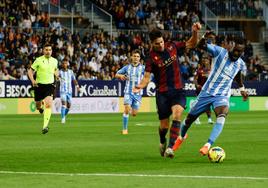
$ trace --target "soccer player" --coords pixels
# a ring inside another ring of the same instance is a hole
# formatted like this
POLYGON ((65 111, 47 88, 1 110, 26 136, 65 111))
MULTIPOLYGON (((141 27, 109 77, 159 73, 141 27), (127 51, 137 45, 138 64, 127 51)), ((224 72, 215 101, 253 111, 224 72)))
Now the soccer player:
POLYGON ((60 95, 62 104, 61 109, 61 122, 63 125, 66 121, 66 117, 69 111, 71 106, 72 92, 72 82, 74 83, 78 90, 79 91, 80 89, 78 83, 72 70, 67 68, 69 64, 68 59, 63 59, 62 64, 62 68, 59 72, 60 84, 60 95))
POLYGON ((31 81, 34 88, 34 98, 36 103, 36 107, 39 112, 44 114, 44 118, 43 125, 42 134, 46 134, 49 130, 48 126, 51 114, 51 110, 53 101, 53 97, 55 88, 54 83, 54 77, 58 78, 58 63, 57 59, 56 59, 51 56, 52 54, 52 48, 51 44, 45 44, 43 48, 43 55, 37 58, 28 70, 28 74, 29 78, 31 81), (34 75, 36 72, 36 79, 34 79, 34 75))
POLYGON ((126 135, 127 133, 128 135, 128 128, 129 114, 131 113, 132 116, 136 116, 138 112, 141 103, 142 97, 142 91, 135 93, 134 94, 132 90, 135 85, 139 84, 142 79, 144 75, 144 71, 145 67, 140 63, 141 55, 141 51, 137 49, 132 51, 132 54, 130 59, 130 63, 122 68, 116 73, 115 78, 126 81, 125 89, 124 90, 124 106, 123 121, 123 125, 122 134, 126 135))
MULTIPOLYGON (((197 96, 200 92, 203 86, 207 79, 211 68, 210 65, 210 61, 209 57, 205 56, 202 56, 201 63, 200 67, 197 69, 196 74, 194 80, 194 81, 196 88, 196 94, 197 96)), ((209 124, 213 124, 214 122, 212 120, 211 115, 211 111, 209 108, 206 112, 208 118, 208 122, 209 124)), ((198 117, 195 121, 196 124, 201 124, 201 123, 198 117)))
POLYGON ((214 109, 217 118, 213 128, 207 142, 199 151, 201 155, 207 155, 208 152, 211 146, 216 140, 221 133, 223 129, 226 117, 228 113, 229 109, 229 101, 231 93, 231 86, 234 79, 236 80, 239 86, 241 95, 243 96, 243 100, 247 100, 248 95, 243 84, 243 75, 246 71, 246 67, 245 62, 239 57, 243 54, 245 46, 243 38, 237 37, 234 40, 234 46, 228 50, 219 46, 207 43, 206 42, 205 38, 201 39, 200 44, 201 47, 209 52, 213 57, 217 57, 213 62, 212 69, 207 80, 197 98, 197 101, 190 111, 186 118, 182 124, 181 133, 176 142, 174 146, 174 150, 178 149, 183 141, 187 131, 198 116, 207 110, 212 106, 214 109))
POLYGON ((178 136, 180 128, 180 123, 183 110, 185 109, 186 101, 185 93, 183 89, 184 86, 182 81, 180 69, 180 64, 178 58, 179 57, 178 52, 183 50, 186 48, 193 48, 196 46, 198 39, 198 32, 201 28, 200 23, 194 23, 192 26, 192 30, 193 32, 191 37, 188 41, 184 42, 179 42, 175 41, 169 42, 164 42, 163 36, 161 31, 156 29, 152 30, 149 35, 152 47, 148 58, 146 62, 145 68, 145 72, 143 80, 133 89, 134 92, 138 92, 147 86, 150 80, 150 76, 152 72, 154 76, 154 81, 156 85, 156 103, 157 107, 158 117, 160 121, 159 133, 160 141, 160 155, 163 156, 173 158, 174 156, 173 146, 178 136), (167 145, 166 135, 170 127, 169 122, 169 118, 172 114, 172 124, 170 130, 170 134, 168 148, 167 145))

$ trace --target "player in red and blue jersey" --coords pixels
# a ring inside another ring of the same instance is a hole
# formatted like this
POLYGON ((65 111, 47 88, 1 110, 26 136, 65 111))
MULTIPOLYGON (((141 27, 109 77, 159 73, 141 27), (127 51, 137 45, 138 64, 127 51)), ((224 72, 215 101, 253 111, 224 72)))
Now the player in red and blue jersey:
POLYGON ((174 156, 173 146, 178 136, 179 132, 182 113, 185 108, 186 104, 186 99, 185 94, 183 89, 184 85, 181 77, 179 57, 178 52, 186 49, 187 48, 193 48, 196 46, 198 39, 198 32, 201 28, 200 23, 194 23, 192 27, 193 32, 191 37, 188 41, 184 42, 178 42, 174 41, 165 43, 161 31, 156 29, 152 30, 149 35, 152 46, 148 59, 146 61, 144 78, 142 80, 132 91, 137 92, 146 87, 150 81, 152 72, 154 76, 154 81, 156 85, 156 100, 158 115, 160 122, 159 132, 160 140, 160 152, 161 156, 173 158, 174 156), (167 144, 166 135, 169 129, 169 118, 172 114, 172 124, 170 130, 170 135, 168 147, 167 148, 167 144))
MULTIPOLYGON (((201 60, 201 64, 199 68, 198 68, 196 72, 194 81, 196 88, 196 96, 197 94, 197 97, 200 92, 207 79, 210 72, 211 67, 210 66, 210 61, 209 57, 204 55, 201 60)), ((208 122, 209 124, 213 124, 214 122, 212 120, 211 115, 211 111, 209 108, 206 112, 208 118, 208 122)), ((201 123, 198 117, 195 121, 196 124, 201 124, 201 123)), ((194 102, 193 103, 194 105, 194 102)))

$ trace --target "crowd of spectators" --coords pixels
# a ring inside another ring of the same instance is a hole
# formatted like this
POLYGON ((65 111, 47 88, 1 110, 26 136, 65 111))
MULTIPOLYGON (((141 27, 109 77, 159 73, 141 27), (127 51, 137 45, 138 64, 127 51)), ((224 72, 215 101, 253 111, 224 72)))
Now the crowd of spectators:
POLYGON ((217 16, 233 16, 251 18, 257 18, 263 16, 263 3, 266 3, 262 0, 205 0, 206 4, 210 10, 214 12, 217 16))
POLYGON ((171 30, 190 31, 192 23, 199 21, 200 12, 199 8, 199 4, 200 0, 168 0, 164 1, 160 0, 155 0, 151 1, 145 0, 110 0, 112 1, 104 0, 94 0, 93 2, 95 3, 112 14, 118 28, 123 29, 139 29, 146 30, 157 27, 157 28, 165 30, 171 30))
MULTIPOLYGON (((0 80, 18 79, 23 80, 27 80, 27 68, 33 63, 34 59, 42 54, 42 46, 49 41, 53 46, 53 57, 57 58, 60 63, 65 58, 69 59, 70 67, 74 72, 78 80, 96 80, 94 79, 109 80, 113 79, 117 70, 127 63, 130 56, 130 52, 134 49, 138 48, 142 51, 142 63, 149 52, 150 46, 147 34, 141 31, 131 30, 122 31, 118 33, 118 37, 110 36, 107 33, 100 31, 96 33, 85 33, 83 36, 78 33, 72 33, 68 30, 61 27, 59 19, 50 19, 46 13, 39 12, 35 7, 35 3, 28 4, 23 0, 18 0, 19 8, 15 7, 11 1, 7 1, 4 7, 0 1, 1 13, 0 17, 3 21, 0 30, 0 80), (23 16, 30 16, 35 14, 37 19, 31 19, 31 23, 25 24, 29 27, 20 27, 24 22, 23 16), (35 24, 39 17, 48 21, 45 28, 35 24), (10 7, 10 11, 5 13, 6 7, 10 7), (12 15, 15 18, 11 19, 12 15)), ((199 50, 191 50, 180 54, 181 69, 184 80, 192 80, 203 52, 199 50)), ((255 80, 258 74, 266 70, 261 65, 258 56, 253 57, 253 50, 249 40, 246 47, 245 58, 249 69, 248 78, 255 80)), ((165 32, 165 40, 175 39, 181 41, 186 41, 189 37, 189 32, 181 31, 183 32, 165 32)))

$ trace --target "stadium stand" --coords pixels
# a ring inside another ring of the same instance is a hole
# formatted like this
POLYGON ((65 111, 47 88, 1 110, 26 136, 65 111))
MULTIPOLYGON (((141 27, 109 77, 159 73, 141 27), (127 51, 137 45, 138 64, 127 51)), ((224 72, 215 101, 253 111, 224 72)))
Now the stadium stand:
MULTIPOLYGON (((42 51, 41 46, 48 41, 52 43, 54 51, 52 55, 60 61, 67 57, 70 62, 70 66, 79 80, 92 80, 96 79, 109 80, 113 79, 117 70, 128 62, 128 58, 132 49, 137 48, 141 49, 142 53, 142 58, 145 58, 150 48, 148 37, 145 31, 155 27, 162 29, 166 34, 166 40, 173 38, 177 40, 184 41, 189 37, 190 33, 191 24, 202 19, 198 0, 184 1, 185 0, 169 1, 140 1, 114 0, 110 1, 102 0, 94 0, 97 5, 111 13, 116 18, 114 23, 118 26, 117 36, 111 36, 106 32, 102 30, 95 32, 88 31, 81 34, 64 27, 59 16, 51 18, 49 12, 42 12, 38 7, 36 2, 20 0, 14 1, 0 1, 1 18, 0 39, 0 80, 16 79, 27 80, 26 70, 36 57, 40 55, 42 51)), ((268 79, 267 75, 267 71, 262 64, 259 56, 254 54, 251 42, 248 40, 244 57, 249 69, 247 79, 251 80, 268 79)), ((182 73, 185 80, 192 80, 196 70, 198 61, 201 59, 202 52, 198 50, 192 50, 180 55, 182 73)), ((205 2, 213 9, 212 4, 216 2, 212 0, 205 2)), ((255 7, 256 16, 261 16, 260 10, 255 7)), ((249 2, 245 4, 246 1, 240 1, 248 10, 249 2)), ((219 39, 225 36, 219 33, 219 39)), ((221 10, 214 10, 220 14, 221 10)), ((70 7, 69 3, 63 6, 70 7)), ((224 1, 217 1, 223 3, 224 1)))

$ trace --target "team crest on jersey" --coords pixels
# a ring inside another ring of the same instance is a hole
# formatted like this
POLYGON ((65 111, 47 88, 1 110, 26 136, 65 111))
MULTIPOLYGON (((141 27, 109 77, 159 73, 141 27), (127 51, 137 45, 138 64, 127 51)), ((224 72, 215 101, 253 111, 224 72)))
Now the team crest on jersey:
POLYGON ((172 51, 173 50, 173 46, 169 46, 167 47, 169 51, 172 51))

